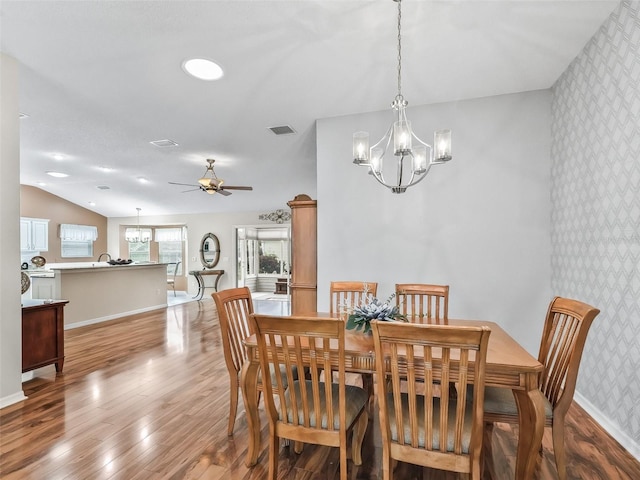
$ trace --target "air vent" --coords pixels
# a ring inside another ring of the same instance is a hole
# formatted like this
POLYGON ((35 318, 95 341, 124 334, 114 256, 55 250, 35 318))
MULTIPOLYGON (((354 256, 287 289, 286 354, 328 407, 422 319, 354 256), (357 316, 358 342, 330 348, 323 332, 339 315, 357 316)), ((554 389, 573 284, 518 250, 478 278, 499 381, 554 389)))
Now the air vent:
POLYGON ((178 143, 175 142, 169 139, 165 139, 161 140, 151 141, 150 143, 158 147, 171 147, 178 146, 178 143))
POLYGON ((267 127, 276 135, 285 135, 292 134, 296 133, 294 129, 291 126, 287 125, 283 125, 285 126, 281 126, 267 127))
POLYGON ((110 189, 110 187, 105 185, 101 185, 97 186, 97 188, 102 190, 106 190, 110 189))

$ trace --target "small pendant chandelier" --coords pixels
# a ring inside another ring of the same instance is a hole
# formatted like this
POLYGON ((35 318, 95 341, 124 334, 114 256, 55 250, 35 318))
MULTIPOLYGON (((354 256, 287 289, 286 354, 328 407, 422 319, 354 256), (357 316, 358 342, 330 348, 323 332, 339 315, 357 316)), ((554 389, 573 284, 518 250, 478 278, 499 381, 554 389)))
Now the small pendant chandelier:
POLYGON ((127 242, 132 243, 148 243, 151 239, 151 231, 148 229, 141 229, 140 224, 140 214, 141 208, 137 207, 137 214, 138 224, 137 229, 127 228, 125 232, 125 238, 127 242))
POLYGON ((442 130, 434 132, 434 140, 433 147, 420 140, 413 132, 411 128, 411 123, 406 116, 406 108, 408 103, 404 98, 401 91, 401 62, 402 58, 401 41, 401 0, 392 0, 398 3, 398 37, 398 59, 397 76, 398 92, 391 106, 397 113, 397 119, 390 127, 380 141, 369 149, 369 133, 360 131, 353 134, 353 164, 369 167, 369 173, 380 183, 386 187, 391 189, 393 193, 404 193, 406 189, 422 181, 427 175, 432 165, 445 163, 452 159, 451 150, 451 130, 442 130), (383 158, 391 146, 393 146, 393 155, 397 157, 397 164, 396 181, 392 183, 387 182, 383 175, 383 158))

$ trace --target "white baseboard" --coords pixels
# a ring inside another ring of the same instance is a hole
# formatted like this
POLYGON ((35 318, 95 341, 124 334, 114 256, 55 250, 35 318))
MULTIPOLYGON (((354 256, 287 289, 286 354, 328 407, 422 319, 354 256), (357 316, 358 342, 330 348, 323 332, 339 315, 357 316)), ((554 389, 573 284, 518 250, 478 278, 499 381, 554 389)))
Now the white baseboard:
POLYGON ((574 400, 601 426, 633 456, 636 460, 640 461, 640 445, 625 432, 621 429, 619 425, 613 422, 582 395, 577 390, 574 394, 574 400))
POLYGON ((107 316, 95 318, 69 324, 64 324, 64 329, 67 330, 103 322, 116 319, 123 317, 146 312, 158 309, 167 308, 167 303, 157 305, 140 309, 129 311, 107 316))
POLYGON ((11 395, 0 398, 0 409, 11 405, 27 399, 22 390, 11 395))

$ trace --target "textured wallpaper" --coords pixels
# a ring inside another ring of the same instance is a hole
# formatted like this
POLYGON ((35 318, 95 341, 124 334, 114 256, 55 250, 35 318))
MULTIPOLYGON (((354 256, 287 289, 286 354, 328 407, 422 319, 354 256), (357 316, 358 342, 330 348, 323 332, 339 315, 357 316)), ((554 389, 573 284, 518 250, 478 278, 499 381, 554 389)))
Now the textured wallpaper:
POLYGON ((590 330, 582 360, 577 391, 638 446, 640 439, 640 1, 623 1, 558 80, 552 90, 552 165, 551 169, 552 235, 552 292, 584 301, 602 310, 590 330))

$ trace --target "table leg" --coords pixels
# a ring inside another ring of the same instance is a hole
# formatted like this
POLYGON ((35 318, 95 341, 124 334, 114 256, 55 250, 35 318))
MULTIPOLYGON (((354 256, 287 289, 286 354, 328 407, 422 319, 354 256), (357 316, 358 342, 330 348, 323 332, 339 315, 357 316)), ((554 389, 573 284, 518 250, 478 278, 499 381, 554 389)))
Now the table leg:
POLYGON ((217 293, 218 291, 218 284, 222 275, 223 274, 218 274, 216 277, 214 288, 217 293))
POLYGON ((198 273, 194 273, 194 276, 197 282, 198 287, 198 291, 196 295, 191 298, 196 299, 198 300, 198 301, 202 299, 204 292, 204 282, 202 276, 198 273))
POLYGON ((527 380, 527 385, 530 390, 514 390, 515 399, 518 407, 519 423, 519 434, 515 479, 524 480, 532 479, 536 465, 536 461, 541 446, 545 420, 543 394, 538 387, 537 373, 527 380))
POLYGON ((258 362, 249 360, 244 363, 241 373, 241 387, 245 409, 249 433, 249 441, 247 455, 245 463, 248 467, 254 466, 257 462, 259 452, 260 440, 260 421, 258 409, 258 400, 257 381, 259 366, 258 362))

